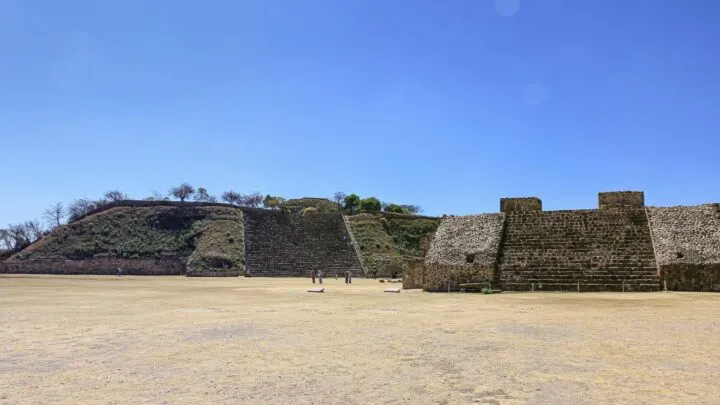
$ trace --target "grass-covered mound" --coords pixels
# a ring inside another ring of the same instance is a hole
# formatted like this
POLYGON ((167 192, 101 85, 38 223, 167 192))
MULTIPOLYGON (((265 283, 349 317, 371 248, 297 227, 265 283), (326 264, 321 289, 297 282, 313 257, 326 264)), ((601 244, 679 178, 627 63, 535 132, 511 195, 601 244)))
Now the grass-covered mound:
POLYGON ((360 213, 347 218, 359 248, 370 277, 388 277, 394 274, 402 276, 402 266, 405 261, 422 259, 428 250, 431 241, 440 221, 440 218, 389 213, 360 213))
POLYGON ((86 217, 58 228, 46 237, 11 257, 11 261, 43 259, 62 259, 73 260, 122 258, 129 259, 176 259, 186 262, 188 275, 231 275, 244 273, 243 215, 240 209, 218 206, 185 206, 171 204, 167 206, 139 207, 115 207, 86 217))

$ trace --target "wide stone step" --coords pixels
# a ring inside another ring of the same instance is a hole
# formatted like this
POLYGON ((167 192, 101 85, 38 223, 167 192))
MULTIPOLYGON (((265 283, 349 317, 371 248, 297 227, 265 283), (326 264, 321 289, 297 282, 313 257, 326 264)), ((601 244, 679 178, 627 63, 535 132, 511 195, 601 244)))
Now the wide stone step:
MULTIPOLYGON (((623 291, 628 292, 652 292, 661 290, 659 283, 627 284, 623 285, 621 284, 599 283, 580 283, 580 292, 589 292, 614 291, 619 292, 623 291)), ((543 283, 541 288, 537 283, 534 287, 534 291, 577 291, 578 287, 577 283, 543 283)), ((503 290, 512 291, 531 291, 534 286, 530 283, 517 283, 509 282, 502 284, 503 290)))

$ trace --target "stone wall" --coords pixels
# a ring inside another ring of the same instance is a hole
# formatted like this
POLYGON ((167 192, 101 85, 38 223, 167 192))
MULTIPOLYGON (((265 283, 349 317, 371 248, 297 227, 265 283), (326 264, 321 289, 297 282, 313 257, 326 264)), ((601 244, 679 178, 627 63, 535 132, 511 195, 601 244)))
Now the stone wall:
POLYGON ((691 264, 678 263, 674 264, 661 265, 661 278, 665 283, 668 290, 681 291, 693 291, 720 292, 720 264, 691 264))
POLYGON ((709 205, 670 207, 651 207, 647 208, 658 261, 660 265, 677 264, 705 264, 720 263, 720 207, 714 203, 709 205))
POLYGON ((535 197, 522 197, 520 198, 501 198, 500 203, 500 212, 507 213, 505 212, 522 211, 542 211, 542 202, 539 198, 535 197))
POLYGON ((494 277, 494 268, 476 265, 470 266, 460 266, 433 264, 426 264, 424 270, 424 281, 423 290, 431 292, 456 292, 462 290, 460 284, 469 283, 490 283, 494 277))
POLYGON ((481 214, 467 216, 447 217, 442 220, 433 240, 426 258, 426 263, 454 266, 472 266, 495 267, 502 231, 504 214, 481 214))
POLYGON ((322 270, 327 278, 337 273, 341 275, 347 270, 351 270, 355 278, 363 275, 358 258, 350 243, 350 238, 341 215, 337 213, 313 213, 304 215, 276 210, 252 209, 244 208, 245 256, 246 271, 252 276, 298 276, 309 277, 312 270, 322 270))
POLYGON ((583 291, 611 291, 615 290, 654 291, 659 290, 659 282, 647 218, 644 209, 614 209, 610 210, 589 210, 530 212, 514 212, 507 214, 499 265, 500 277, 505 290, 519 290, 541 289, 546 290, 575 290, 579 282, 583 291))
POLYGON ((660 266, 661 276, 670 290, 693 291, 720 291, 720 205, 716 204, 709 205, 669 207, 647 207, 657 259, 660 266))
POLYGON ((620 191, 618 192, 602 192, 598 194, 598 206, 600 209, 617 207, 629 207, 640 208, 644 207, 644 193, 637 191, 620 191))
POLYGON ((185 265, 179 260, 145 260, 123 259, 90 259, 88 260, 30 260, 19 262, 0 262, 0 273, 13 274, 72 274, 115 275, 118 267, 122 269, 124 275, 185 275, 185 265))
POLYGON ((425 264, 424 260, 415 260, 411 261, 405 261, 403 268, 403 289, 422 289, 425 284, 425 264))

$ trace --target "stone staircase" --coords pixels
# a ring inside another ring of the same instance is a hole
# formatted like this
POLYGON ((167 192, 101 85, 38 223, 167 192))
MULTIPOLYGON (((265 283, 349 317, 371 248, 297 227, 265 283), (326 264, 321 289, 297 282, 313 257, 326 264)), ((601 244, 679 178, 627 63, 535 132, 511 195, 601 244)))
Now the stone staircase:
POLYGON ((309 277, 312 270, 322 270, 325 277, 334 277, 336 272, 341 278, 346 270, 352 270, 354 277, 360 277, 364 274, 353 247, 341 214, 337 213, 318 213, 302 215, 275 210, 253 209, 244 209, 245 229, 245 265, 251 276, 256 277, 309 277))
POLYGON ((498 261, 499 278, 505 290, 516 291, 563 291, 660 291, 660 285, 646 212, 641 208, 617 209, 557 211, 521 211, 507 213, 503 238, 498 261))
POLYGON ((362 255, 359 248, 352 231, 351 227, 345 215, 341 215, 343 220, 348 234, 350 239, 351 244, 357 256, 362 272, 363 277, 367 278, 368 274, 367 269, 364 263, 362 255))

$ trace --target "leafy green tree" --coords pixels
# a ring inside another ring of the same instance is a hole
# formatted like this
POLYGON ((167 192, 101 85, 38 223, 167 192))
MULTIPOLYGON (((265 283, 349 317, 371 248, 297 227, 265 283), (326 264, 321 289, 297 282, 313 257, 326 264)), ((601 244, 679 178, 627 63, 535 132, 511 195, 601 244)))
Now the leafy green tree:
POLYGON ((266 195, 262 202, 263 206, 266 208, 272 209, 276 209, 280 208, 280 207, 285 200, 285 198, 277 196, 272 196, 268 194, 269 195, 266 195))
POLYGON ((346 195, 343 200, 344 204, 344 210, 349 213, 353 213, 356 212, 360 205, 360 197, 357 195, 353 193, 354 194, 346 195))
POLYGON ((401 205, 401 207, 405 209, 411 214, 415 215, 423 211, 421 207, 416 205, 401 205))
POLYGON ((390 212, 404 214, 409 214, 410 212, 406 209, 399 205, 398 204, 390 203, 385 206, 384 209, 385 212, 390 212))
POLYGON ((377 198, 373 197, 369 197, 360 201, 360 211, 376 212, 380 212, 382 207, 381 202, 377 198))

